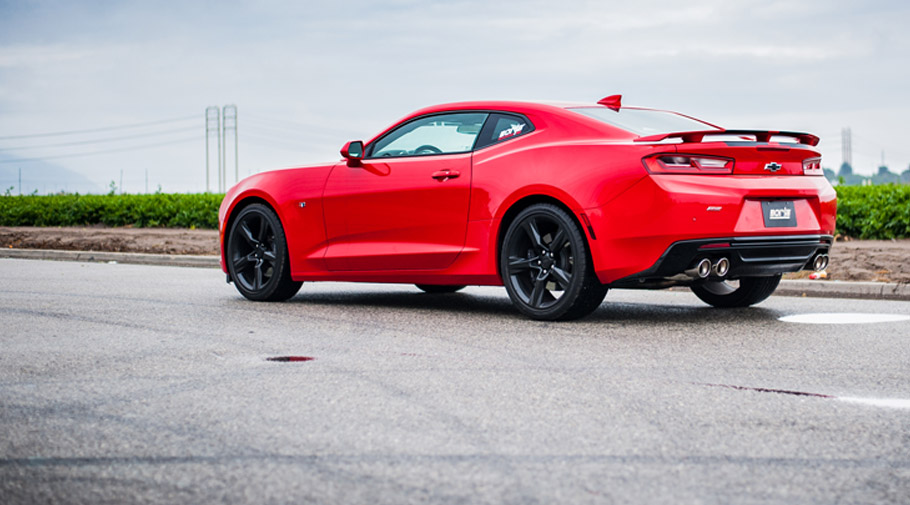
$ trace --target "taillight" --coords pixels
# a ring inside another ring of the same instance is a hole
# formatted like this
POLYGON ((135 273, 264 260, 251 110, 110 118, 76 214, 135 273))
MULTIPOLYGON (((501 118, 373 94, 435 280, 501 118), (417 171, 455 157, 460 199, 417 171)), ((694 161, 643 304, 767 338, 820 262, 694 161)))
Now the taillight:
POLYGON ((645 157, 643 161, 645 168, 651 173, 677 173, 700 174, 732 174, 734 166, 734 160, 729 158, 696 155, 674 154, 662 154, 645 157))
POLYGON ((824 175, 823 169, 821 165, 821 157, 807 159, 803 161, 803 175, 824 175))

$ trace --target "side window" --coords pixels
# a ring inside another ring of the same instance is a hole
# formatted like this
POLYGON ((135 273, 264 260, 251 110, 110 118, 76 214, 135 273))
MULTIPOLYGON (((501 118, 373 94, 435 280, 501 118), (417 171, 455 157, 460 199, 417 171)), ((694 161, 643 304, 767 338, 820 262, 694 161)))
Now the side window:
POLYGON ((473 149, 475 142, 488 115, 487 113, 447 113, 419 118, 398 127, 368 147, 367 154, 368 158, 413 156, 467 152, 473 149))
POLYGON ((480 135, 477 143, 476 148, 480 148, 523 135, 533 131, 534 127, 527 119, 522 116, 508 114, 496 113, 491 116, 480 135))

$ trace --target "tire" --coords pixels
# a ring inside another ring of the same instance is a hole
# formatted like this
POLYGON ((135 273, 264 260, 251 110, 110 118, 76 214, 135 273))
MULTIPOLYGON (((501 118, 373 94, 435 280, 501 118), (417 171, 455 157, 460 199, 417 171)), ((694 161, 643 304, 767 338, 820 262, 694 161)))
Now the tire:
POLYGON ((427 293, 434 294, 443 294, 454 293, 466 287, 465 285, 436 285, 420 284, 416 284, 416 287, 423 291, 427 293))
POLYGON ((234 220, 228 233, 226 258, 230 276, 239 292, 246 298, 256 301, 284 301, 294 296, 300 289, 302 282, 292 280, 290 276, 290 264, 285 233, 277 216, 269 207, 261 204, 252 204, 243 208, 234 220))
POLYGON ((532 319, 541 320, 570 320, 588 315, 600 305, 608 290, 596 277, 585 237, 569 214, 559 207, 551 204, 535 204, 521 211, 509 226, 503 238, 500 250, 500 270, 502 279, 510 298, 517 309, 532 319))
POLYGON ((730 308, 745 307, 756 304, 766 299, 775 291, 781 279, 781 274, 768 277, 747 277, 739 279, 739 287, 731 285, 725 281, 705 281, 692 285, 691 289, 698 298, 710 305, 721 308, 730 308))

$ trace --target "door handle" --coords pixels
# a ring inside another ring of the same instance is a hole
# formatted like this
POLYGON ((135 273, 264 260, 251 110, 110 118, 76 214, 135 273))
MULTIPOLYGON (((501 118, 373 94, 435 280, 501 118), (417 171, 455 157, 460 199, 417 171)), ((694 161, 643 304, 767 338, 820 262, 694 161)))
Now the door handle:
POLYGON ((432 173, 431 177, 439 181, 443 181, 456 178, 460 176, 460 172, 446 169, 432 173))

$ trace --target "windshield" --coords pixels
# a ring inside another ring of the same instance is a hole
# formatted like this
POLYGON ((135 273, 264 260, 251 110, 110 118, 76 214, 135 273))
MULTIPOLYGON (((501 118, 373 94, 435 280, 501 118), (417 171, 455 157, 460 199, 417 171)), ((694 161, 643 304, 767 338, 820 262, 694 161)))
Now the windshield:
POLYGON ((693 131, 716 130, 718 129, 706 123, 671 112, 655 110, 625 108, 615 111, 606 107, 576 107, 568 109, 630 132, 643 136, 667 133, 693 131))

